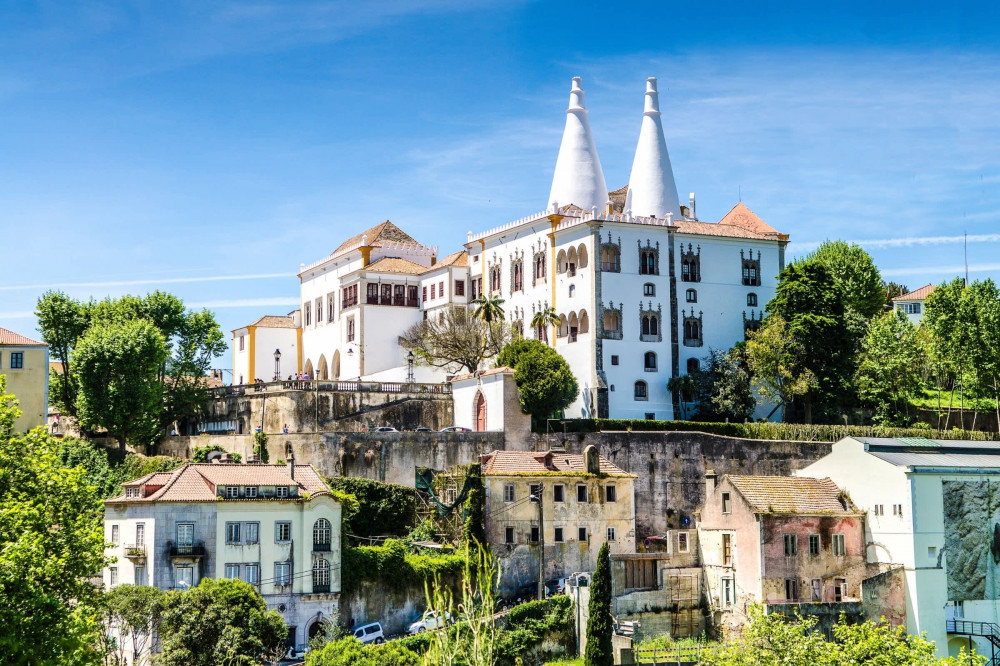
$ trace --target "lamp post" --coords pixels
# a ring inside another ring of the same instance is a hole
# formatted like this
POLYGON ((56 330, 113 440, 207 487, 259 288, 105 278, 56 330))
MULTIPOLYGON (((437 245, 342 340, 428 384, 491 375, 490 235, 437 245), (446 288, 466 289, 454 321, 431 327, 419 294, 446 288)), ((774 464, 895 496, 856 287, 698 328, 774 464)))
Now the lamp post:
POLYGON ((276 349, 273 355, 275 363, 274 381, 280 381, 281 374, 280 371, 280 362, 281 354, 280 349, 276 349))
POLYGON ((414 383, 414 354, 412 350, 410 350, 407 356, 408 369, 407 380, 408 383, 414 383))
POLYGON ((544 535, 542 483, 537 483, 537 492, 529 495, 530 503, 537 503, 538 507, 538 527, 539 531, 538 546, 539 563, 538 566, 538 600, 545 600, 544 553, 544 535))

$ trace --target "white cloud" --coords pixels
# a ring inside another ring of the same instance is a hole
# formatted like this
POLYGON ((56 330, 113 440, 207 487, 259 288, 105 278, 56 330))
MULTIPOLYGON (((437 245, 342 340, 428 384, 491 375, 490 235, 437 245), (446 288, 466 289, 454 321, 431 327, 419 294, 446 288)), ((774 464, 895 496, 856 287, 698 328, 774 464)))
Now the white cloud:
POLYGON ((300 304, 298 298, 284 297, 273 297, 271 298, 258 298, 228 299, 191 303, 184 304, 189 307, 194 308, 220 309, 225 308, 252 307, 275 307, 296 306, 300 304))
POLYGON ((284 279, 296 277, 296 273, 263 273, 259 274, 212 276, 198 276, 128 280, 89 282, 74 282, 26 285, 10 285, 0 286, 0 291, 39 290, 44 289, 89 288, 176 284, 188 283, 274 279, 280 278, 284 279))

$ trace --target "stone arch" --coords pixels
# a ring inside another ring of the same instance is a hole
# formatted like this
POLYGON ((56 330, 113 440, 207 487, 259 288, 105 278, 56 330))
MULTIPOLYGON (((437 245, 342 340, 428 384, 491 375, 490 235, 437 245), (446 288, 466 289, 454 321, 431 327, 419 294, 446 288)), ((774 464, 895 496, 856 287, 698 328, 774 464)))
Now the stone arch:
POLYGON ((569 328, 568 321, 565 315, 563 314, 558 316, 560 321, 557 331, 559 337, 563 337, 567 336, 569 332, 569 328))
POLYGON ((481 391, 477 391, 473 403, 473 429, 478 432, 486 431, 486 425, 487 405, 485 397, 481 391))
POLYGON ((336 350, 331 360, 331 378, 335 380, 339 380, 341 373, 341 361, 340 354, 339 350, 336 350))
POLYGON ((325 633, 327 627, 327 623, 325 619, 314 619, 308 627, 307 634, 309 641, 322 633, 325 633))
POLYGON ((558 273, 563 273, 566 271, 567 261, 567 256, 565 250, 560 249, 557 255, 556 264, 556 269, 558 273))
POLYGON ((574 284, 570 284, 568 290, 568 296, 571 298, 575 297, 576 291, 576 285, 574 284))
POLYGON ((576 248, 571 246, 568 251, 566 259, 567 261, 567 270, 569 270, 571 265, 574 272, 579 265, 579 260, 576 248))
POLYGON ((571 312, 568 321, 568 326, 569 342, 575 342, 579 333, 579 319, 576 312, 571 312))
POLYGON ((579 268, 583 268, 587 267, 589 259, 587 249, 585 244, 581 243, 578 248, 579 268))
POLYGON ((310 379, 314 378, 314 367, 311 359, 307 359, 306 363, 303 370, 304 374, 308 375, 310 379))
POLYGON ((329 376, 328 367, 326 359, 325 354, 321 354, 316 366, 317 375, 314 379, 323 380, 328 380, 329 376))
POLYGON ((585 334, 589 333, 589 316, 586 310, 581 310, 579 314, 579 334, 585 334))

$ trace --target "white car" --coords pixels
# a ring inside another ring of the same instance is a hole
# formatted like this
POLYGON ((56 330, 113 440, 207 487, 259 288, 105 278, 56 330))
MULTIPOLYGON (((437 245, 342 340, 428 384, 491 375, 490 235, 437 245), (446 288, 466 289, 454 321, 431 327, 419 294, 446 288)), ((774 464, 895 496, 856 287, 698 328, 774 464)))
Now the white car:
POLYGON ((422 619, 411 624, 407 630, 407 634, 415 634, 430 630, 435 630, 454 623, 452 616, 446 611, 442 614, 437 611, 429 611, 424 614, 422 619))
POLYGON ((374 431, 379 432, 399 432, 396 428, 388 426, 381 426, 383 427, 379 427, 374 431))
POLYGON ((374 622, 358 627, 353 630, 353 635, 360 640, 363 644, 374 643, 379 644, 384 643, 385 639, 382 627, 379 622, 374 622))

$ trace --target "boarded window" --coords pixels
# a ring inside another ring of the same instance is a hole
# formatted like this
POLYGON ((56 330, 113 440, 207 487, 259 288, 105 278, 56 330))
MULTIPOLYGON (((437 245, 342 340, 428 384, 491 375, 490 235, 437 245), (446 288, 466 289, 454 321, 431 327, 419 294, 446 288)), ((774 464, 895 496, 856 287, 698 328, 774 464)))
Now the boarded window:
POLYGON ((625 587, 626 591, 649 589, 659 589, 659 582, 657 574, 657 560, 650 559, 646 560, 625 560, 625 587))

